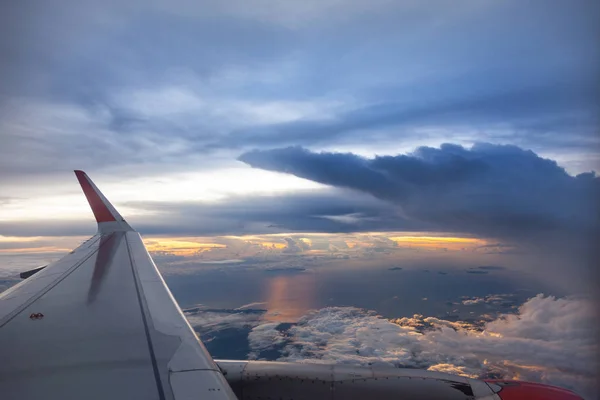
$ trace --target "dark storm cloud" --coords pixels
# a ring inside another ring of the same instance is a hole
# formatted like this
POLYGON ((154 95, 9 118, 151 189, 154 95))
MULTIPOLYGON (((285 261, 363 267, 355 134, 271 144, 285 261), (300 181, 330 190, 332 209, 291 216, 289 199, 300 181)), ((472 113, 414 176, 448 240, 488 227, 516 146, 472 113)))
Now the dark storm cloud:
MULTIPOLYGON (((272 233, 296 231, 303 232, 346 232, 388 230, 425 230, 433 226, 429 224, 405 220, 393 206, 364 194, 341 190, 311 193, 294 193, 276 196, 262 196, 234 197, 217 202, 128 202, 127 206, 138 210, 149 211, 150 215, 129 217, 128 221, 143 234, 168 235, 214 235, 272 233)), ((95 223, 91 217, 85 221, 66 221, 0 222, 0 233, 9 236, 51 236, 92 234, 95 229, 95 223)))
MULTIPOLYGON (((597 228, 600 179, 591 172, 572 177, 553 161, 514 146, 479 144, 470 149, 447 143, 439 148, 422 147, 410 154, 369 159, 346 153, 316 153, 297 147, 245 153, 239 158, 254 167, 291 174, 335 187, 335 189, 264 196, 236 196, 213 202, 130 202, 127 206, 145 213, 129 217, 130 221, 143 234, 173 234, 212 235, 290 232, 435 231, 469 234, 515 240, 531 240, 540 235, 559 234, 562 243, 594 235, 597 228)), ((21 222, 1 222, 0 232, 8 236, 85 234, 93 232, 93 223, 72 223, 51 221, 21 222)))
POLYGON ((235 197, 215 203, 202 203, 184 202, 167 203, 161 202, 129 203, 129 206, 150 211, 154 214, 151 218, 130 219, 137 229, 146 234, 180 234, 209 235, 296 232, 327 232, 390 231, 394 230, 421 231, 433 228, 432 224, 409 220, 403 217, 394 206, 362 194, 343 190, 335 190, 330 192, 302 193, 272 196, 235 197))
POLYGON ((406 219, 434 224, 441 230, 499 236, 520 236, 539 231, 565 231, 591 235, 597 227, 600 179, 592 173, 570 176, 552 160, 544 159, 532 152, 513 146, 478 144, 469 149, 447 143, 439 148, 421 147, 409 155, 384 156, 367 159, 348 153, 315 153, 299 147, 293 147, 265 151, 257 150, 243 154, 240 159, 253 167, 287 173, 328 185, 356 190, 390 202, 400 207, 406 219))
POLYGON ((27 221, 0 221, 0 231, 1 235, 6 236, 26 237, 31 236, 78 236, 93 235, 97 229, 96 223, 91 216, 90 219, 85 221, 75 221, 71 220, 67 221, 45 220, 27 221))

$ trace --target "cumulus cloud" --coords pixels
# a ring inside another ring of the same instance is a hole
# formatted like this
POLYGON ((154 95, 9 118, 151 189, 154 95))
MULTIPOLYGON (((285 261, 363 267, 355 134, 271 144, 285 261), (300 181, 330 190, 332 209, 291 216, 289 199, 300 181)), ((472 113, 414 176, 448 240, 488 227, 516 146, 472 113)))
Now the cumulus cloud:
POLYGON ((462 304, 465 305, 473 305, 483 303, 485 302, 485 298, 474 298, 472 299, 467 299, 462 301, 462 304))
POLYGON ((209 309, 201 307, 186 309, 184 313, 190 324, 201 334, 213 334, 227 328, 232 328, 237 329, 257 326, 260 324, 265 311, 250 307, 244 306, 240 308, 231 310, 223 309, 209 309))
POLYGON ((241 154, 240 159, 253 167, 286 173, 332 186, 356 190, 397 205, 407 220, 433 224, 441 231, 468 232, 493 236, 523 236, 535 232, 567 231, 588 234, 594 231, 599 216, 597 204, 600 194, 600 178, 593 173, 571 176, 554 161, 540 157, 531 151, 512 146, 481 143, 468 148, 451 144, 444 144, 440 148, 420 147, 413 153, 394 156, 380 156, 370 159, 347 153, 313 152, 300 147, 293 147, 271 150, 257 150, 241 154))
POLYGON ((276 322, 276 323, 271 322, 261 324, 252 329, 248 336, 248 340, 251 350, 247 357, 250 359, 257 359, 260 352, 276 348, 285 344, 288 342, 285 336, 279 328, 280 323, 276 322))
POLYGON ((538 381, 574 389, 591 397, 597 388, 596 375, 598 370, 597 353, 597 327, 594 323, 595 317, 590 300, 575 298, 557 298, 540 294, 524 303, 515 315, 505 314, 492 321, 475 324, 460 321, 454 322, 419 315, 409 318, 387 320, 373 312, 350 307, 332 307, 310 312, 283 334, 274 324, 260 325, 253 329, 249 339, 254 352, 264 351, 271 341, 282 347, 280 360, 332 362, 423 368, 475 377, 489 377, 538 381))
POLYGON ((286 248, 282 251, 285 253, 300 253, 302 252, 310 249, 310 245, 308 243, 301 239, 294 239, 290 237, 286 237, 288 238, 285 238, 286 244, 286 248))
POLYGON ((468 305, 487 304, 496 306, 503 305, 508 305, 512 306, 514 301, 514 294, 497 294, 481 297, 469 297, 467 296, 463 297, 462 304, 464 305, 468 305))

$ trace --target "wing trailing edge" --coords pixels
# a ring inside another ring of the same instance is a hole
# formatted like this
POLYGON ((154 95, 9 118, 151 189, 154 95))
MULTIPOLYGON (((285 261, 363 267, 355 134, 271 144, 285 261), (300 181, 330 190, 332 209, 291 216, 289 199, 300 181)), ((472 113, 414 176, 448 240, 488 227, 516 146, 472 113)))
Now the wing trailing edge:
POLYGON ((98 231, 101 233, 107 233, 121 231, 134 231, 131 227, 102 193, 84 171, 78 170, 74 170, 75 174, 87 199, 98 224, 98 231))

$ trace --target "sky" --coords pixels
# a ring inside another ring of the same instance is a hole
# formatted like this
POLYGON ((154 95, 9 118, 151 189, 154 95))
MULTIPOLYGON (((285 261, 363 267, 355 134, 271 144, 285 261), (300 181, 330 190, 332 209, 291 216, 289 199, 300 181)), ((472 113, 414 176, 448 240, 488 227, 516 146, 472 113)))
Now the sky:
MULTIPOLYGON (((83 168, 141 235, 166 276, 204 276, 215 271, 256 269, 267 283, 272 273, 309 274, 324 267, 343 270, 418 268, 479 279, 505 274, 510 282, 531 282, 527 296, 509 312, 524 315, 537 306, 558 318, 563 302, 584 302, 600 293, 597 282, 600 188, 600 94, 599 4, 591 0, 561 2, 468 0, 461 1, 317 0, 282 2, 263 0, 233 1, 33 1, 0 4, 0 284, 10 286, 16 273, 53 261, 95 232, 95 223, 71 170, 83 168)), ((296 309, 290 306, 278 322, 319 321, 323 307, 356 307, 331 310, 333 317, 349 312, 363 324, 391 324, 390 330, 413 329, 393 321, 416 312, 439 314, 438 309, 421 309, 423 296, 401 309, 385 305, 372 296, 363 301, 317 301, 296 309), (373 309, 386 321, 373 320, 373 309)), ((266 301, 260 293, 237 299, 235 304, 220 304, 219 296, 198 298, 189 287, 174 295, 191 307, 198 302, 221 308, 266 301)), ((507 336, 523 338, 527 330, 514 327, 507 336)), ((499 293, 465 293, 474 301, 499 293)), ((510 360, 522 372, 528 360, 510 360)), ((487 320, 500 333, 510 328, 487 320)), ((444 363, 473 373, 449 359, 444 363)), ((283 357, 298 360, 298 354, 287 352, 283 357)), ((479 344, 486 340, 464 333, 479 344)))

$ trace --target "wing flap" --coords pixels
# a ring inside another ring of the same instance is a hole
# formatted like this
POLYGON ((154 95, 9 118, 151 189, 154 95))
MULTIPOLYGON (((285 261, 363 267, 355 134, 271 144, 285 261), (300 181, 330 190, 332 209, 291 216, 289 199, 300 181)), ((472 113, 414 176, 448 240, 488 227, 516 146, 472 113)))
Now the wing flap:
POLYGON ((45 266, 40 266, 40 267, 30 270, 20 273, 19 275, 22 279, 26 279, 32 276, 47 267, 45 266))

